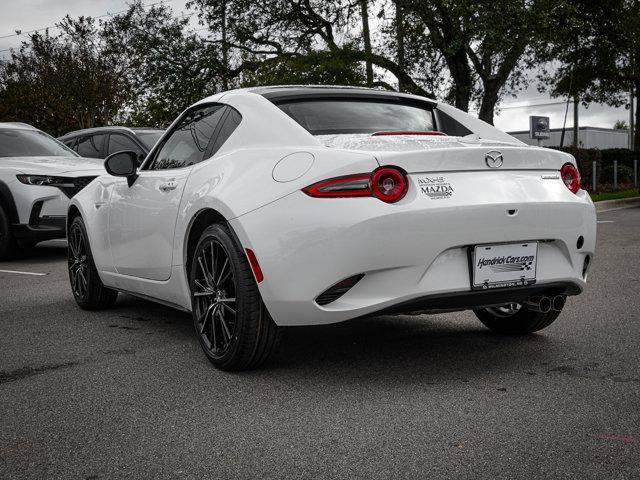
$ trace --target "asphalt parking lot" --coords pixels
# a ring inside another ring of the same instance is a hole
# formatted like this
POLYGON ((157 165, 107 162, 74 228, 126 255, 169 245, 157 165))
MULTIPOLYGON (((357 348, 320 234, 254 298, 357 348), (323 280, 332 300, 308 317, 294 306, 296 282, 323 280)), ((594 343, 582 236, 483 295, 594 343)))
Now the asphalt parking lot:
POLYGON ((520 338, 499 337, 487 332, 471 313, 361 320, 332 326, 288 329, 277 358, 261 370, 236 375, 217 371, 206 360, 193 333, 189 315, 122 294, 114 310, 86 313, 76 307, 67 283, 64 241, 39 246, 29 259, 0 263, 0 269, 47 274, 33 275, 0 272, 0 478, 527 478, 639 478, 640 470, 640 208, 599 213, 597 257, 584 295, 569 299, 561 319, 542 333, 520 338))

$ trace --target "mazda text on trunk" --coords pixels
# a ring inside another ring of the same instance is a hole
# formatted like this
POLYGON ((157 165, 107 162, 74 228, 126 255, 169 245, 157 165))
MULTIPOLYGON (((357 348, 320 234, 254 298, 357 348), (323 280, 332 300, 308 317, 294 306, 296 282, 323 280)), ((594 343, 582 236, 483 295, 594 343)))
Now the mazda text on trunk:
POLYGON ((353 87, 259 87, 221 93, 196 103, 177 118, 137 170, 135 152, 116 152, 105 160, 106 172, 72 199, 68 213, 69 273, 74 298, 83 309, 111 307, 121 291, 193 313, 195 331, 205 354, 217 368, 242 371, 262 364, 276 347, 280 326, 321 325, 384 314, 419 314, 471 310, 486 327, 499 334, 526 334, 548 327, 561 313, 567 297, 582 293, 595 250, 596 216, 589 194, 580 188, 580 177, 573 156, 549 149, 530 147, 487 124, 445 104, 411 95, 353 87))

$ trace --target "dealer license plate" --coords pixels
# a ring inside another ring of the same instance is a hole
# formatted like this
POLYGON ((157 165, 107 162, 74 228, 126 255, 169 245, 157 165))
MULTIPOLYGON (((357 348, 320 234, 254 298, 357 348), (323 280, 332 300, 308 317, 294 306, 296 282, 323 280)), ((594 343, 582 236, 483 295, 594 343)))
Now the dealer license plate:
POLYGON ((536 271, 538 243, 534 242, 522 243, 501 244, 489 245, 478 245, 474 247, 472 259, 473 277, 473 289, 487 289, 524 286, 534 284, 536 279, 536 271))

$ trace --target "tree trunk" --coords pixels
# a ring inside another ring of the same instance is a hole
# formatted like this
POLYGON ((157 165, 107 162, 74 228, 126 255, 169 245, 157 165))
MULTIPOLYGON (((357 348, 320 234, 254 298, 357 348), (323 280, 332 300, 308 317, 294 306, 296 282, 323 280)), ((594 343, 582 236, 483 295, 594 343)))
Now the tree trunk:
POLYGON ((223 67, 222 86, 225 91, 229 89, 228 78, 229 71, 228 58, 227 26, 226 11, 226 2, 222 2, 221 15, 221 21, 222 59, 223 67))
POLYGON ((371 59, 371 45, 368 14, 368 0, 360 0, 361 7, 362 25, 364 44, 366 71, 367 87, 373 87, 373 69, 371 59))
POLYGON ((573 144, 572 142, 573 147, 578 147, 579 145, 579 101, 580 101, 578 96, 574 96, 573 100, 574 102, 574 110, 573 133, 573 144))
MULTIPOLYGON (((396 31, 397 53, 397 62, 401 69, 406 69, 404 38, 404 27, 402 7, 395 1, 395 23, 396 31)), ((398 90, 403 93, 406 89, 406 86, 400 77, 398 79, 398 90)))
POLYGON ((492 125, 494 124, 494 115, 495 109, 499 96, 500 87, 497 81, 491 79, 484 82, 484 91, 482 97, 478 118, 492 125))
POLYGON ((638 103, 638 99, 640 95, 640 80, 634 82, 635 98, 636 102, 635 109, 634 139, 633 150, 637 152, 640 151, 640 104, 638 103))
POLYGON ((468 113, 472 90, 472 79, 471 72, 465 51, 459 51, 450 57, 445 59, 453 80, 454 97, 455 101, 455 107, 468 113))

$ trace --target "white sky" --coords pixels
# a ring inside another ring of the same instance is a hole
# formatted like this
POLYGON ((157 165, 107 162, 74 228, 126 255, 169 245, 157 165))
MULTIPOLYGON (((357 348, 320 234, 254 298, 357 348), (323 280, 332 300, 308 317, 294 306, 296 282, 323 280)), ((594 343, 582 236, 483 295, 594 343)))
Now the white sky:
MULTIPOLYGON (((67 14, 73 17, 84 16, 96 17, 125 10, 128 0, 0 0, 0 37, 14 34, 16 30, 28 31, 53 25, 67 14)), ((539 115, 550 116, 551 129, 562 127, 565 108, 565 104, 547 105, 562 99, 552 99, 547 95, 538 93, 534 83, 525 91, 518 94, 516 98, 506 98, 501 105, 502 109, 495 118, 495 123, 498 128, 507 131, 528 130, 529 115, 539 115), (538 104, 546 104, 539 106, 534 106, 538 104)), ((629 121, 629 112, 623 108, 616 109, 601 105, 592 105, 587 109, 580 105, 579 124, 583 126, 610 127, 618 120, 629 121)), ((0 38, 0 51, 18 46, 22 37, 11 36, 7 38, 0 38)), ((176 15, 183 13, 188 0, 166 0, 166 4, 170 6, 176 15)), ((573 126, 572 105, 570 105, 567 127, 573 126)), ((145 4, 154 3, 159 0, 145 0, 145 4)), ((8 52, 0 52, 0 56, 4 56, 8 52)))

